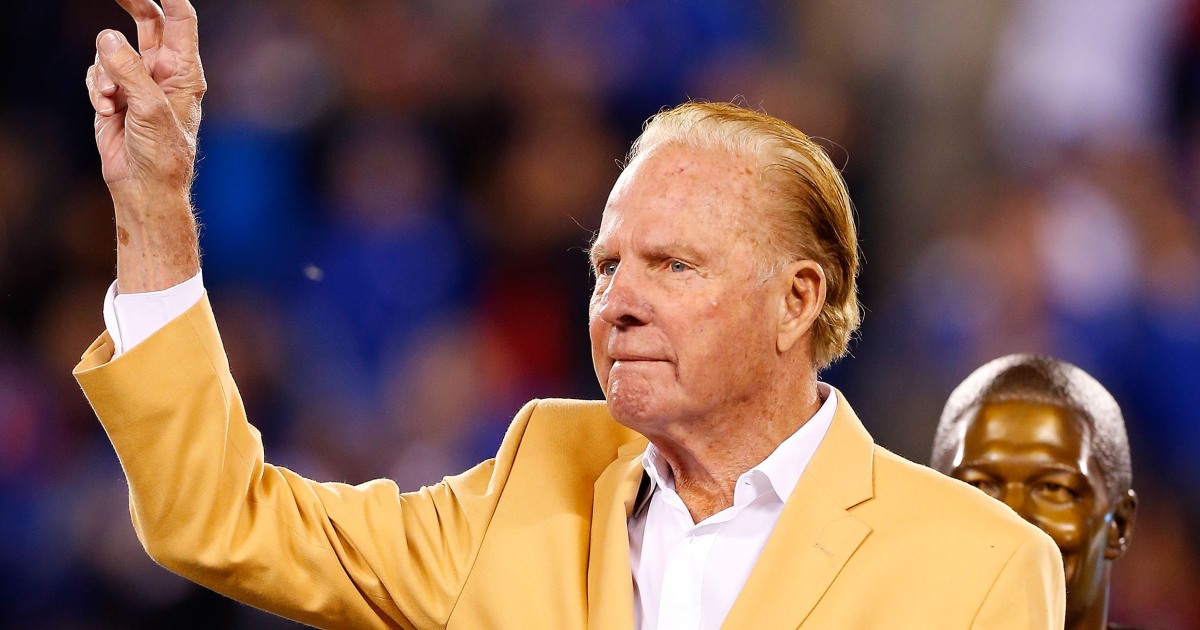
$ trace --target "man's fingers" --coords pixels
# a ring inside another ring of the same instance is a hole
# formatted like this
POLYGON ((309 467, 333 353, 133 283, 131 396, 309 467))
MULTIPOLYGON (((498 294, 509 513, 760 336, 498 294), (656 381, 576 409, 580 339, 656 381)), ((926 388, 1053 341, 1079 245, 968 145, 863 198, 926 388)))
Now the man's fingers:
POLYGON ((166 20, 163 41, 166 47, 181 53, 198 56, 198 39, 197 16, 194 6, 187 0, 162 0, 162 8, 166 20))
POLYGON ((120 32, 112 30, 105 30, 97 38, 97 55, 101 70, 116 84, 123 87, 128 91, 135 92, 147 83, 154 84, 140 57, 129 45, 125 38, 120 32))
MULTIPOLYGON (((97 41, 100 65, 96 73, 96 81, 99 82, 101 71, 112 80, 129 104, 136 110, 140 107, 144 112, 165 102, 165 96, 149 74, 141 58, 130 46, 123 36, 118 31, 108 30, 101 33, 97 41)), ((119 99, 114 99, 114 110, 120 109, 122 104, 119 99)))
POLYGON ((98 113, 94 117, 94 129, 98 146, 106 146, 118 139, 124 130, 125 122, 125 116, 105 116, 98 113))
POLYGON ((111 96, 99 96, 95 99, 96 107, 96 113, 102 116, 112 116, 127 110, 127 101, 123 92, 118 91, 111 96))
POLYGON ((96 79, 96 73, 97 65, 92 65, 88 70, 85 81, 88 91, 89 99, 95 110, 99 115, 103 106, 99 101, 101 96, 97 88, 96 79))
POLYGON ((88 71, 93 74, 95 87, 98 93, 105 96, 110 96, 116 92, 117 88, 116 84, 100 64, 99 55, 97 54, 94 64, 88 71))
POLYGON ((111 116, 124 106, 123 94, 118 100, 118 92, 116 87, 103 71, 97 63, 88 69, 86 80, 90 100, 96 113, 101 116, 111 116), (107 90, 102 87, 106 79, 111 89, 107 90))
POLYGON ((145 52, 156 48, 162 44, 165 23, 165 19, 162 9, 152 0, 116 0, 136 22, 138 31, 138 46, 140 51, 145 52))
POLYGON ((192 4, 187 0, 162 0, 162 8, 168 18, 175 19, 190 19, 194 21, 196 17, 196 12, 192 4))

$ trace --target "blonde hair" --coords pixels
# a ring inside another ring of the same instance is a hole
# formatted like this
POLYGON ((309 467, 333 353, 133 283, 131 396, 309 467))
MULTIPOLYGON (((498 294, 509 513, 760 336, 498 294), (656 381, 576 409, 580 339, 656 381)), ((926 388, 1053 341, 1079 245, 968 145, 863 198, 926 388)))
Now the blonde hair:
POLYGON ((813 328, 812 354, 815 367, 821 370, 846 354, 851 337, 860 324, 861 314, 856 290, 859 256, 852 206, 844 180, 822 147, 790 124, 766 114, 729 104, 700 102, 688 102, 651 117, 631 147, 627 163, 668 144, 720 150, 758 160, 758 180, 776 201, 763 209, 771 252, 764 254, 772 273, 793 260, 810 259, 820 264, 827 280, 826 300, 813 328))

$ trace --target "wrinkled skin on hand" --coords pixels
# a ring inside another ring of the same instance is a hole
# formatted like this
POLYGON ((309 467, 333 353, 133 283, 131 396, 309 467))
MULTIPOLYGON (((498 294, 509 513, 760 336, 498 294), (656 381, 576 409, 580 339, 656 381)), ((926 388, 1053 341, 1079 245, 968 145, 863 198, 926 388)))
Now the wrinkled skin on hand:
POLYGON ((86 82, 95 113, 95 137, 102 164, 102 174, 114 199, 118 238, 118 283, 120 292, 152 291, 171 287, 199 271, 198 238, 189 199, 201 112, 201 102, 206 86, 199 55, 196 9, 186 0, 162 0, 162 7, 151 0, 116 0, 137 23, 138 51, 117 31, 106 30, 98 34, 96 62, 88 69, 86 82))

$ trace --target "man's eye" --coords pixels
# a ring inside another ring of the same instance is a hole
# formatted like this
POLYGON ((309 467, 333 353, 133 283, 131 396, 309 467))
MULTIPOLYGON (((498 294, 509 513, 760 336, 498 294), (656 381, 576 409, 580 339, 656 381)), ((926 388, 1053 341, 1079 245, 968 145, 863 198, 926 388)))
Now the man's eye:
POLYGON ((615 261, 603 261, 597 265, 598 274, 602 276, 611 276, 616 273, 618 263, 615 261))
POLYGON ((671 272, 678 273, 689 270, 689 266, 681 261, 677 260, 672 260, 669 264, 669 269, 671 272))

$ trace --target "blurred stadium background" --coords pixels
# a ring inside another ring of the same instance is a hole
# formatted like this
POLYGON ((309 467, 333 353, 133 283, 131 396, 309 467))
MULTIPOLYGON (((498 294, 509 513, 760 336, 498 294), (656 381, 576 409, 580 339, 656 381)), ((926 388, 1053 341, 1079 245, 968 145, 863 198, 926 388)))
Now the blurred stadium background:
MULTIPOLYGON (((789 120, 826 143, 852 186, 866 262, 861 284, 866 317, 859 344, 824 378, 844 390, 880 444, 924 463, 943 400, 960 379, 986 360, 1014 351, 1048 352, 1081 365, 1109 387, 1125 409, 1135 456, 1134 486, 1142 498, 1131 553, 1116 563, 1112 619, 1164 628, 1200 628, 1200 183, 1200 3, 1195 0, 867 0, 751 1, 479 0, 459 1, 199 0, 202 52, 209 80, 195 198, 202 222, 205 276, 238 381, 271 460, 318 478, 356 482, 387 475, 414 489, 489 456, 513 412, 531 396, 598 397, 586 344, 587 266, 583 252, 625 150, 648 115, 687 98, 741 102, 789 120)), ((205 592, 160 569, 143 555, 131 530, 120 467, 69 371, 102 326, 101 301, 115 271, 111 206, 99 173, 83 79, 100 28, 134 29, 115 3, 89 0, 8 3, 1 27, 5 65, 0 117, 0 626, 18 628, 283 628, 291 625, 205 592)))

